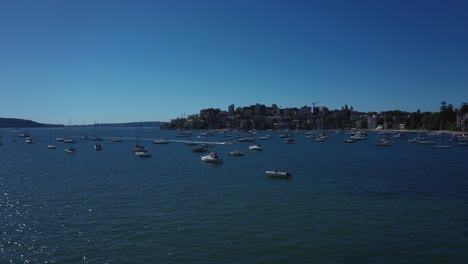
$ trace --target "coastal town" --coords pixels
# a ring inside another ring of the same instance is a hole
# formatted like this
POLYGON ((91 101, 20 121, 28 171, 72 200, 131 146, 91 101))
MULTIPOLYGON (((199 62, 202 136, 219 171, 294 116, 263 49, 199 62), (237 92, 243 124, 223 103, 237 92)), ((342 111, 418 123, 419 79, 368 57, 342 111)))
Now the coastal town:
POLYGON ((275 104, 268 106, 258 103, 254 105, 235 108, 234 103, 228 106, 227 111, 216 108, 201 109, 198 114, 182 116, 162 125, 160 129, 235 129, 244 130, 257 129, 261 130, 274 129, 294 129, 298 130, 325 129, 374 129, 383 127, 396 130, 407 129, 414 129, 465 131, 468 127, 468 106, 465 102, 458 109, 452 105, 442 101, 439 112, 407 112, 398 110, 379 112, 361 112, 345 104, 341 109, 331 110, 325 106, 319 106, 314 103, 310 106, 282 108, 275 104))

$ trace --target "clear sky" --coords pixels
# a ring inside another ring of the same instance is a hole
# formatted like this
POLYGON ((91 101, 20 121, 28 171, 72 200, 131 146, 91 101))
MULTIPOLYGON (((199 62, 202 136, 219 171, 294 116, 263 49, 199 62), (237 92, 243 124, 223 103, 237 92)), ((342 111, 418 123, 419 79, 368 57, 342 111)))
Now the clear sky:
POLYGON ((70 117, 74 124, 157 120, 168 121, 183 114, 194 114, 205 107, 227 110, 229 104, 244 106, 260 103, 267 105, 276 104, 282 107, 299 107, 316 102, 335 110, 348 103, 359 111, 407 110, 438 111, 441 101, 457 106, 468 101, 468 1, 354 0, 307 0, 303 1, 279 0, 211 0, 147 0, 40 0, 0 0, 0 117, 28 118, 38 122, 67 124, 70 117))

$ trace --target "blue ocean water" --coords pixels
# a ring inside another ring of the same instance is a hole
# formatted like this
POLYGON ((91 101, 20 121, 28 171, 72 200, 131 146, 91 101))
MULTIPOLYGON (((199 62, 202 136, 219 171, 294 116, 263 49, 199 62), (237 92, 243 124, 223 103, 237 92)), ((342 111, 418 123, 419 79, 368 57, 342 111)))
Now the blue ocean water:
MULTIPOLYGON (((175 137, 179 131, 158 131, 156 136, 153 128, 142 128, 143 142, 153 154, 151 158, 138 158, 130 151, 135 142, 135 128, 99 128, 97 133, 104 138, 102 151, 93 150, 93 141, 85 140, 73 145, 77 150, 76 155, 68 155, 63 151, 69 145, 55 141, 56 131, 49 129, 31 129, 36 144, 25 144, 24 139, 8 129, 3 132, 0 152, 0 263, 402 263, 466 263, 468 256, 468 147, 455 147, 451 149, 436 149, 402 140, 391 147, 376 147, 373 141, 375 134, 370 134, 368 140, 354 144, 343 144, 344 134, 331 134, 332 138, 325 142, 316 142, 306 139, 304 133, 294 132, 297 144, 284 144, 276 132, 268 132, 274 139, 267 141, 256 141, 264 145, 264 152, 248 151, 249 143, 238 142, 234 145, 216 145, 213 149, 223 156, 224 164, 209 164, 201 162, 199 153, 195 153, 183 142, 171 142, 167 145, 152 145, 151 140, 157 137, 173 140, 184 140, 221 142, 234 139, 217 135, 204 139, 175 137), (265 177, 265 170, 288 170, 294 175, 290 181, 265 177), (245 151, 245 157, 228 157, 227 152, 235 149, 245 151), (105 144, 114 135, 125 139, 123 143, 105 144), (51 142, 58 147, 54 151, 47 148, 51 142)), ((81 130, 77 128, 70 132, 78 138, 81 130)))

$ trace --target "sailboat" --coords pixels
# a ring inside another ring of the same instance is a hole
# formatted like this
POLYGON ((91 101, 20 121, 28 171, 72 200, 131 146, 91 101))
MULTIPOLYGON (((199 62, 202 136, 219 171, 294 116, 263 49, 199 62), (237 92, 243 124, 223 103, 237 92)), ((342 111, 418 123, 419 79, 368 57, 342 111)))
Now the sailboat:
POLYGON ((91 139, 91 140, 98 141, 102 141, 102 137, 101 139, 98 135, 97 137, 96 131, 98 123, 96 121, 94 124, 94 135, 91 139))
POLYGON ((376 146, 392 146, 394 142, 391 140, 387 138, 386 126, 387 126, 386 122, 385 121, 385 116, 384 114, 384 119, 383 132, 380 134, 378 134, 378 138, 377 141, 376 146))
POLYGON ((116 137, 116 126, 114 126, 114 138, 110 140, 110 143, 114 143, 123 142, 123 140, 121 139, 116 137))
MULTIPOLYGON (((155 139, 153 142, 153 144, 168 144, 169 142, 168 140, 162 139, 155 139)), ((159 137, 157 131, 158 127, 156 125, 155 129, 155 133, 157 137, 159 137)), ((159 125, 159 120, 158 123, 159 125)))
POLYGON ((70 117, 69 124, 67 130, 67 137, 68 138, 64 139, 64 143, 77 143, 77 142, 74 138, 70 137, 71 120, 71 119, 70 117))
POLYGON ((454 147, 451 145, 443 145, 442 142, 442 133, 440 130, 438 133, 439 140, 439 144, 434 146, 433 147, 433 148, 442 149, 448 149, 454 147))
POLYGON ((351 138, 349 129, 346 133, 345 131, 345 136, 344 143, 355 143, 358 141, 355 139, 351 138))
POLYGON ((51 128, 49 131, 49 142, 48 149, 56 149, 56 146, 52 144, 51 145, 52 130, 51 128))
POLYGON ((59 136, 59 124, 57 124, 57 130, 56 128, 57 136, 56 141, 62 141, 63 143, 64 139, 64 138, 59 136))
POLYGON ((141 121, 140 124, 139 128, 136 132, 135 145, 132 149, 132 150, 137 157, 151 157, 151 154, 148 149, 144 148, 146 147, 141 144, 141 121))
POLYGON ((18 136, 22 137, 26 137, 26 138, 30 137, 29 130, 29 120, 26 120, 27 125, 27 129, 26 131, 22 131, 24 132, 18 136))

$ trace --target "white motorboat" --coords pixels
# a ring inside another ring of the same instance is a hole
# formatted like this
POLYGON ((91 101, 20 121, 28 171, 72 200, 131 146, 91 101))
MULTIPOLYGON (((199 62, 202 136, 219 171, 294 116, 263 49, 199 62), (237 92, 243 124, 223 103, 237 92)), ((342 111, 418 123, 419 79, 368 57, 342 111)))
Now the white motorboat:
POLYGON ((54 145, 48 145, 48 149, 56 149, 56 146, 54 145))
POLYGON ((235 150, 236 151, 230 151, 228 154, 228 155, 233 156, 244 156, 244 152, 239 151, 235 150))
POLYGON ((26 139, 26 143, 29 144, 33 144, 34 142, 33 138, 31 137, 27 137, 26 139))
POLYGON ((378 141, 376 144, 376 146, 391 146, 393 145, 393 141, 386 139, 383 138, 379 140, 378 141))
POLYGON ((241 142, 254 142, 254 139, 253 138, 243 137, 244 138, 239 138, 238 141, 241 142))
POLYGON ((67 154, 75 154, 76 153, 76 149, 74 148, 66 148, 65 151, 67 154))
POLYGON ((146 158, 151 157, 151 153, 147 150, 146 149, 142 151, 136 151, 134 152, 137 157, 139 157, 146 158))
POLYGON ((73 144, 78 142, 76 140, 72 138, 67 138, 69 139, 64 139, 64 141, 62 142, 66 143, 73 144))
POLYGON ((222 158, 215 152, 210 152, 209 154, 201 157, 201 160, 208 163, 222 163, 222 158))
POLYGON ((262 151, 263 149, 263 148, 260 144, 257 144, 249 146, 249 149, 255 151, 262 151))
POLYGON ((148 150, 142 145, 136 144, 132 149, 132 150, 134 153, 139 152, 148 152, 148 150))
POLYGON ((288 178, 292 177, 292 174, 288 172, 284 171, 272 170, 274 171, 267 171, 265 172, 267 176, 268 176, 276 178, 288 178))
POLYGON ((160 139, 156 139, 158 140, 154 140, 153 143, 154 144, 167 144, 170 142, 168 140, 160 139))
POLYGON ((102 148, 101 144, 100 143, 96 143, 94 146, 95 150, 101 150, 102 148))

